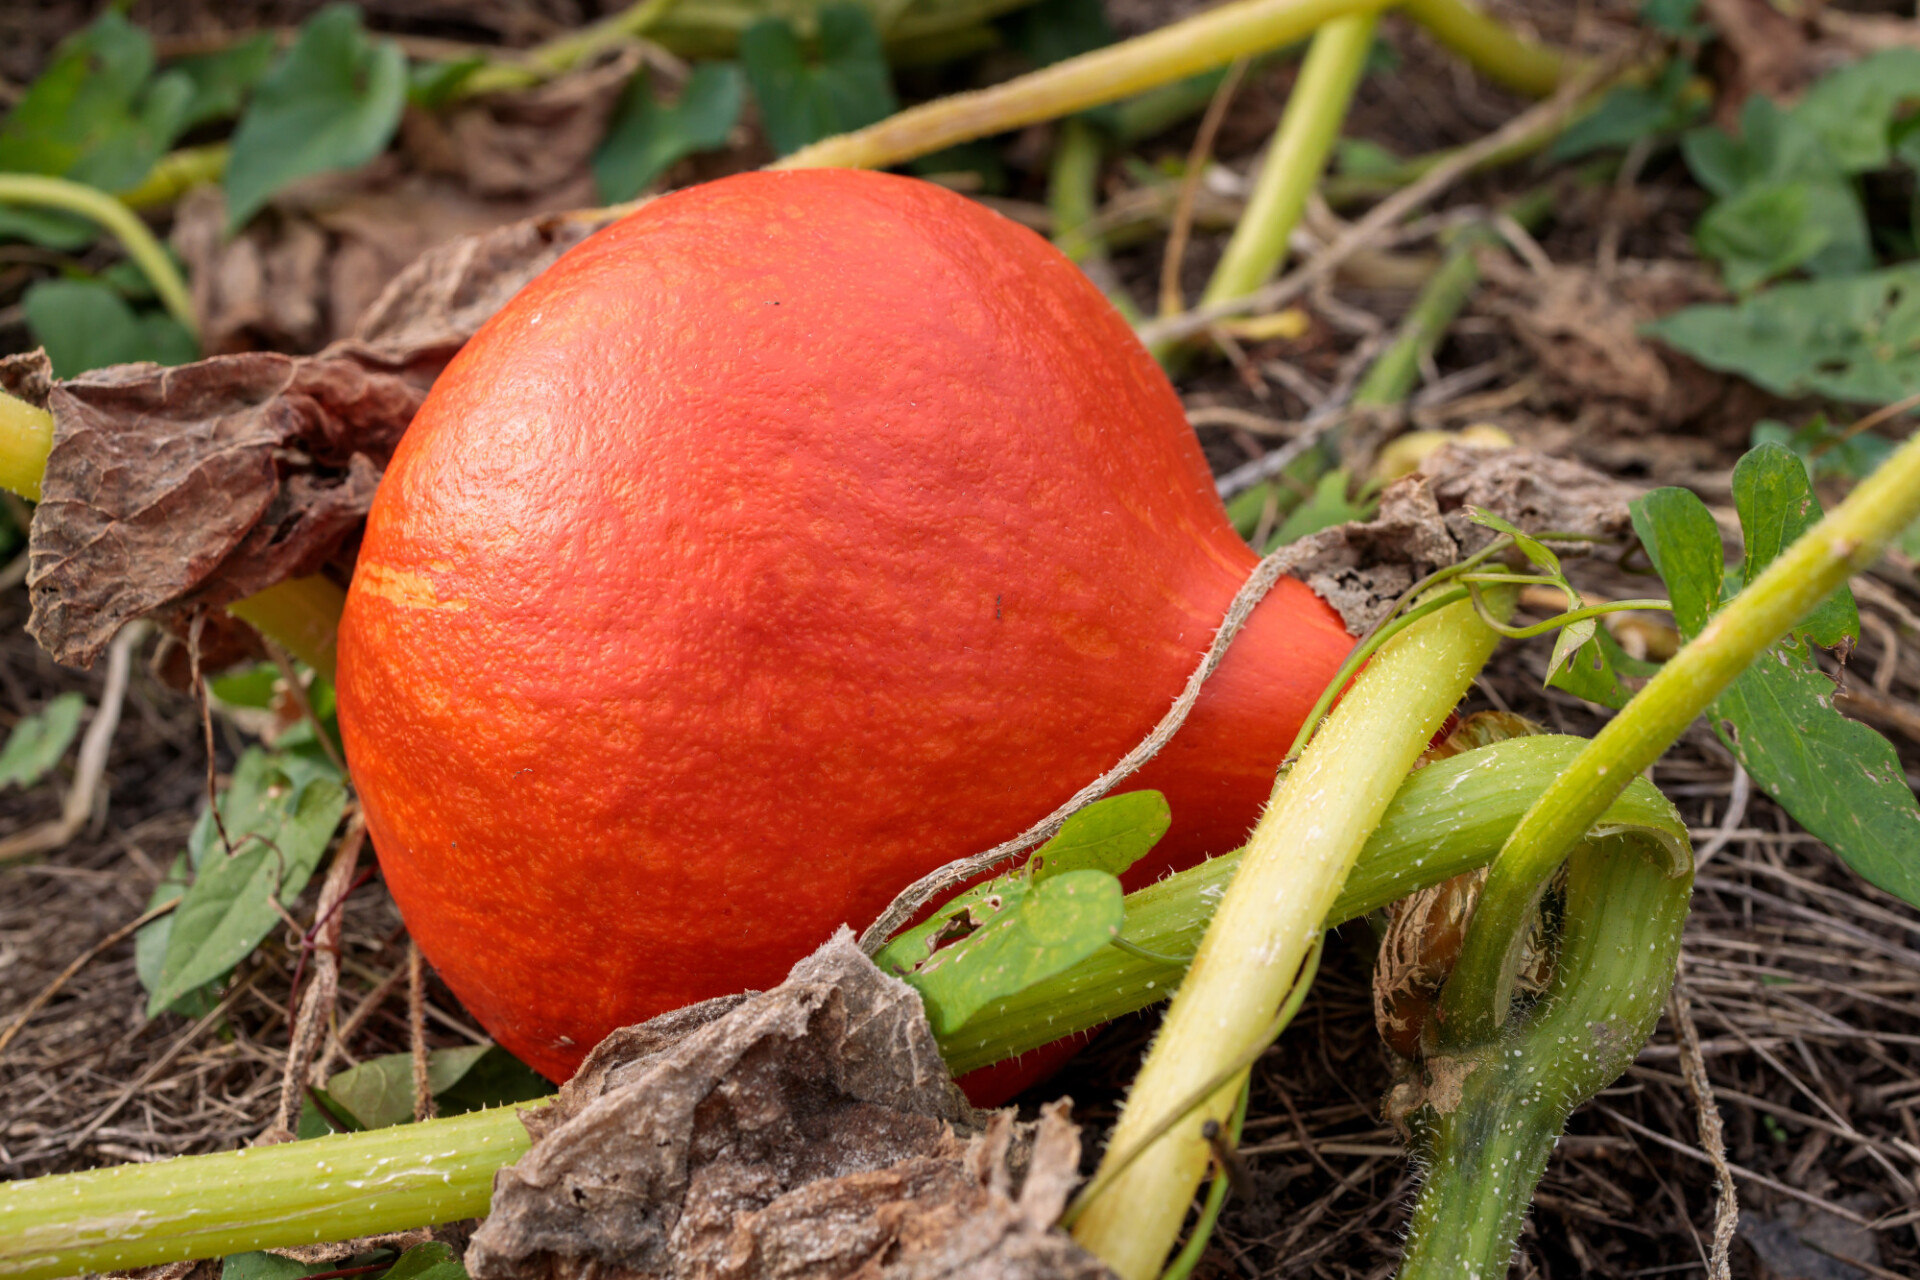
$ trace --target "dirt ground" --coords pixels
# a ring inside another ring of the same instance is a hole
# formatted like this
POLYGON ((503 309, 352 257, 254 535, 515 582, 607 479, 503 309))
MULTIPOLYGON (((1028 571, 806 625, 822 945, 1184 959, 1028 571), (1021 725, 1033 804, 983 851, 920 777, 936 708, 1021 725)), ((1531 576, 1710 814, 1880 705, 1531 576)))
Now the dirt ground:
MULTIPOLYGON (((1698 725, 1652 772, 1690 822, 1702 863, 1680 972, 1725 1130, 1740 1211, 1732 1274, 1743 1277, 1920 1277, 1920 914, 1864 884, 1743 779, 1718 739, 1698 725)), ((289 988, 302 944, 290 926, 258 950, 208 1017, 146 1019, 129 939, 100 945, 140 915, 206 799, 208 764, 197 706, 137 663, 91 821, 56 854, 0 868, 0 1032, 72 963, 80 966, 0 1054, 0 1180, 233 1147, 256 1138, 272 1116, 287 1045, 289 988)), ((1412 400, 1412 426, 1498 425, 1519 442, 1583 461, 1636 484, 1685 484, 1728 511, 1731 467, 1757 418, 1807 412, 1646 344, 1634 324, 1719 291, 1694 254, 1690 231, 1704 200, 1673 153, 1651 155, 1631 180, 1585 180, 1524 162, 1468 180, 1440 202, 1441 213, 1485 205, 1548 181, 1555 214, 1544 229, 1500 254, 1412 400)), ((1258 1195, 1230 1201, 1202 1275, 1382 1280, 1393 1272, 1417 1173, 1380 1109, 1392 1068, 1373 1028, 1368 983, 1371 935, 1353 926, 1339 936, 1295 1028, 1259 1062, 1244 1147, 1258 1195)), ((1717 1199, 1670 1012, 1627 1076, 1577 1113, 1548 1170, 1522 1241, 1517 1275, 1630 1277, 1703 1273, 1717 1199)), ((1408 277, 1434 244, 1413 240, 1384 249, 1309 299, 1310 332, 1195 365, 1180 384, 1190 409, 1235 410, 1198 429, 1218 473, 1274 446, 1260 423, 1297 423, 1412 298, 1408 277)), ((1404 21, 1384 26, 1399 67, 1365 82, 1347 132, 1409 154, 1472 141, 1524 105, 1479 82, 1404 21)), ((1840 675, 1850 710, 1885 731, 1920 786, 1920 583, 1912 565, 1890 558, 1856 582, 1865 635, 1840 675)), ((342 948, 343 1045, 357 1059, 408 1048, 405 929, 377 878, 348 899, 342 948)), ((372 26, 423 36, 523 46, 598 15, 593 4, 396 0, 366 5, 372 26)), ((57 667, 23 633, 27 595, 14 575, 0 594, 0 732, 69 689, 99 705, 104 676, 57 667)), ((1155 1024, 1149 1013, 1113 1026, 1030 1103, 1066 1091, 1094 1129, 1109 1123, 1155 1024)), ((1521 712, 1560 732, 1592 734, 1603 720, 1588 704, 1542 689, 1545 649, 1509 643, 1480 682, 1472 706, 1521 712)), ((94 6, 48 1, 0 14, 0 77, 19 83, 94 6)), ((1261 71, 1240 91, 1215 149, 1226 170, 1244 175, 1279 114, 1292 71, 1261 71)), ((142 4, 130 17, 171 38, 299 20, 307 4, 142 4)), ((1547 37, 1599 52, 1633 39, 1623 3, 1531 7, 1521 16, 1547 37)), ((354 294, 338 274, 313 286, 323 320, 304 331, 235 330, 235 343, 310 350, 343 325, 354 294)), ((530 212, 541 199, 468 193, 439 221, 394 228, 398 246, 530 212)), ((1006 139, 1011 213, 1044 214, 1045 130, 1006 139)), ((429 200, 405 168, 361 180, 357 223, 326 222, 330 253, 379 234, 374 184, 429 200)), ((17 290, 45 265, 0 248, 0 352, 26 346, 17 290)), ((0 791, 0 834, 58 815, 71 770, 46 788, 0 791)), ((429 1042, 449 1046, 484 1040, 447 990, 429 983, 429 1042)), ((1115 270, 1144 307, 1158 288, 1161 238, 1118 252, 1115 270)), ((1189 296, 1198 291, 1226 236, 1201 226, 1183 264, 1189 296)), ((1116 26, 1137 30, 1185 9, 1159 0, 1111 0, 1116 26)), ((1573 576, 1602 594, 1645 594, 1612 565, 1582 564, 1573 576)), ((245 741, 238 726, 215 719, 215 770, 228 768, 245 741)), ((751 138, 731 160, 682 165, 674 181, 753 161, 751 138)), ((1348 209, 1311 210, 1306 232, 1324 243, 1348 209)), ((1142 150, 1183 157, 1195 131, 1188 124, 1142 150)), ((293 916, 309 921, 319 878, 293 916)))

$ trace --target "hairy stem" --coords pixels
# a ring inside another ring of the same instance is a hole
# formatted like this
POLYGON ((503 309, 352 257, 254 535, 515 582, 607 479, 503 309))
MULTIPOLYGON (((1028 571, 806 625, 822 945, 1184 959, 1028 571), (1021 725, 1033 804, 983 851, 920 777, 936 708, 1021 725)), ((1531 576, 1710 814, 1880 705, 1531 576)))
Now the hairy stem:
POLYGON ((1378 18, 1377 11, 1366 11, 1331 20, 1316 31, 1269 148, 1254 191, 1203 296, 1203 305, 1241 296, 1267 283, 1287 256, 1289 242, 1309 196, 1320 179, 1364 68, 1378 18))
POLYGON ((1915 436, 1736 596, 1613 718, 1530 809, 1513 831, 1478 901, 1473 924, 1444 997, 1445 1021, 1467 1040, 1490 1039, 1507 1015, 1522 934, 1546 882, 1599 813, 1643 770, 1652 764, 1739 675, 1839 586, 1876 560, 1888 541, 1920 516, 1920 436, 1915 436))
POLYGON ((95 188, 60 178, 28 174, 0 173, 0 202, 58 209, 83 216, 99 224, 118 239, 127 253, 143 271, 168 311, 197 339, 199 328, 188 288, 161 244, 126 204, 95 188))
POLYGON ((1498 84, 1528 96, 1543 97, 1551 93, 1570 72, 1568 55, 1524 38, 1466 0, 1401 0, 1406 14, 1426 28, 1440 41, 1498 84))
MULTIPOLYGON (((485 1212, 493 1169, 517 1158, 527 1145, 525 1130, 510 1108, 380 1131, 381 1143, 361 1143, 376 1134, 351 1135, 233 1154, 196 1156, 117 1170, 24 1181, 0 1186, 0 1276, 23 1280, 179 1260, 215 1249, 209 1235, 227 1232, 222 1249, 284 1247, 485 1212), (443 1196, 402 1218, 369 1208, 354 1181, 410 1166, 431 1153, 443 1196), (245 1192, 256 1183, 268 1189, 269 1200, 250 1201, 245 1192), (314 1179, 315 1160, 325 1160, 335 1177, 314 1179), (145 1211, 137 1223, 126 1219, 127 1205, 145 1211)), ((1543 734, 1499 743, 1424 767, 1402 784, 1325 920, 1329 927, 1488 861, 1531 800, 1578 752, 1582 740, 1543 734)), ((1184 966, 1109 947, 1068 972, 986 1009, 940 1043, 956 1073, 1002 1060, 1164 999, 1178 982, 1184 966)), ((1127 897, 1124 934, 1144 951, 1177 958, 1191 955, 1241 858, 1237 852, 1178 874, 1127 897)), ((1630 830, 1679 856, 1685 845, 1685 825, 1652 785, 1639 778, 1601 819, 1605 830, 1630 830)))
POLYGON ((1385 0, 1238 0, 1135 38, 1064 61, 988 89, 954 95, 906 110, 866 129, 823 140, 779 160, 772 168, 886 167, 966 141, 1105 104, 1303 38, 1328 21, 1358 13, 1378 13, 1385 0))
MULTIPOLYGON (((1406 774, 1494 648, 1496 636, 1462 601, 1407 628, 1377 654, 1287 776, 1256 828, 1135 1085, 1108 1146, 1109 1154, 1128 1151, 1226 1063, 1239 1058, 1269 1022, 1366 842, 1406 774)), ((1075 1237, 1127 1280, 1152 1280, 1165 1261, 1210 1156, 1200 1128, 1208 1119, 1224 1124, 1234 1098, 1224 1088, 1158 1141, 1088 1207, 1075 1226, 1075 1237)))

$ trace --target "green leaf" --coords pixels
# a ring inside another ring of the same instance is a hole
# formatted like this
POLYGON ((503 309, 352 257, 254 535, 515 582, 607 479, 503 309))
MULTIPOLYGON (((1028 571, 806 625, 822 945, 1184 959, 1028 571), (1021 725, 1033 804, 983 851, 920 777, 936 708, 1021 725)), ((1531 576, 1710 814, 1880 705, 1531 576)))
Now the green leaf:
POLYGON ((1599 150, 1624 149, 1640 141, 1683 129, 1699 116, 1705 104, 1688 95, 1693 69, 1684 59, 1674 58, 1654 85, 1623 85, 1611 90, 1594 110, 1576 120, 1549 149, 1549 158, 1556 161, 1570 160, 1599 150))
POLYGON ((77 734, 85 703, 85 697, 77 692, 56 696, 40 713, 22 718, 14 726, 0 750, 0 789, 9 786, 31 787, 56 766, 77 734))
MULTIPOLYGON (((1625 706, 1633 694, 1620 678, 1621 670, 1631 670, 1629 658, 1606 628, 1600 627, 1582 644, 1568 655, 1565 666, 1553 666, 1547 684, 1592 702, 1618 710, 1625 706)), ((1563 639, 1572 628, 1566 628, 1561 633, 1563 639)))
POLYGON ((1405 164, 1404 160, 1390 149, 1374 141, 1358 138, 1340 138, 1334 144, 1334 170, 1344 176, 1361 177, 1395 176, 1401 173, 1405 164))
POLYGON ((1668 590, 1676 625, 1687 640, 1703 629, 1713 610, 1719 606, 1725 570, 1724 552, 1716 522, 1705 504, 1688 489, 1667 486, 1650 492, 1629 505, 1633 527, 1668 590))
POLYGON ((221 1280, 302 1280, 306 1277, 339 1269, 338 1263, 307 1264, 266 1252, 250 1252, 227 1256, 222 1263, 221 1280))
MULTIPOLYGON (((170 912, 149 922, 134 934, 136 973, 145 991, 152 992, 158 987, 171 933, 173 917, 170 912)), ((175 859, 166 875, 156 886, 145 907, 148 912, 182 895, 192 880, 191 861, 183 851, 175 859)), ((170 1004, 167 1010, 198 1019, 212 1010, 218 1003, 218 988, 211 984, 184 995, 170 1004)))
POLYGON ((66 176, 114 190, 136 183, 185 125, 185 106, 192 93, 184 77, 173 77, 158 95, 149 89, 155 60, 150 38, 110 7, 95 23, 62 42, 46 70, 31 84, 0 127, 0 171, 66 176))
POLYGON ((1867 881, 1913 905, 1920 906, 1920 811, 1893 746, 1872 729, 1846 718, 1832 707, 1833 682, 1816 667, 1803 642, 1791 638, 1764 653, 1713 705, 1710 714, 1716 731, 1763 790, 1867 881))
POLYGON ((230 229, 238 229, 278 191, 298 179, 324 172, 356 168, 379 156, 393 136, 406 102, 407 76, 405 57, 393 40, 370 41, 362 29, 358 10, 346 4, 329 4, 304 23, 294 44, 262 81, 235 132, 225 181, 230 229))
POLYGON ((1058 874, 1087 869, 1101 870, 1118 877, 1155 846, 1170 827, 1170 809, 1162 792, 1146 789, 1107 797, 1091 803, 1068 818, 1058 833, 1035 851, 1030 861, 1031 877, 1036 884, 1058 874))
POLYGON ((866 10, 848 5, 828 5, 819 11, 819 57, 809 62, 793 27, 781 17, 761 18, 740 37, 739 55, 760 107, 768 135, 780 155, 789 154, 817 140, 870 125, 898 110, 878 32, 866 10))
POLYGON ((1887 167, 1891 160, 1890 129, 1902 105, 1920 97, 1920 50, 1897 49, 1884 51, 1830 73, 1811 85, 1792 112, 1794 119, 1817 136, 1826 159, 1846 174, 1866 173, 1887 167))
POLYGON ((338 783, 321 777, 297 787, 277 759, 255 749, 243 754, 220 806, 232 852, 220 848, 210 820, 203 819, 189 848, 198 847, 195 879, 175 911, 162 970, 149 998, 148 1014, 153 1017, 189 991, 225 977, 270 932, 280 919, 272 903, 291 906, 309 879, 345 809, 345 789, 338 783))
POLYGON ((1647 331, 1676 349, 1713 368, 1743 376, 1765 389, 1786 397, 1820 395, 1851 402, 1887 404, 1920 390, 1920 262, 1851 277, 1779 285, 1739 304, 1689 307, 1649 326, 1647 331))
MULTIPOLYGON (((1742 526, 1745 548, 1742 581, 1751 583, 1786 548, 1818 522, 1824 513, 1801 461, 1781 445, 1764 445, 1748 452, 1737 464, 1732 477, 1733 496, 1742 526)), ((1843 585, 1802 620, 1794 631, 1830 649, 1859 638, 1859 617, 1850 589, 1843 585)))
POLYGON ((667 168, 687 155, 723 146, 739 118, 745 102, 745 83, 738 66, 732 63, 705 63, 695 66, 676 103, 666 106, 655 101, 647 72, 643 67, 629 82, 617 106, 606 135, 593 158, 593 169, 601 198, 610 204, 635 198, 667 168))
POLYGON ((468 1280, 468 1274, 461 1260, 451 1247, 438 1241, 430 1241, 409 1248, 379 1280, 468 1280))
POLYGON ((274 57, 275 41, 271 33, 261 32, 219 51, 182 58, 172 63, 170 69, 181 73, 191 86, 192 92, 185 111, 185 125, 189 127, 238 115, 249 92, 261 81, 274 57))
MULTIPOLYGON (((502 1048, 487 1045, 435 1050, 428 1055, 428 1082, 442 1115, 454 1115, 481 1108, 527 1101, 554 1093, 554 1087, 502 1048)), ((325 1091, 329 1099, 364 1129, 377 1129, 412 1121, 414 1093, 412 1055, 402 1053, 376 1057, 329 1078, 325 1091)))
POLYGON ((116 364, 150 361, 173 366, 197 359, 197 347, 191 335, 172 316, 160 311, 136 312, 114 289, 93 281, 55 280, 39 282, 27 289, 23 298, 24 315, 35 340, 45 347, 57 378, 71 378, 90 370, 116 364))
POLYGON ((1744 294, 1775 277, 1795 269, 1819 254, 1833 240, 1833 229, 1810 215, 1813 197, 1810 185, 1803 180, 1753 185, 1714 205, 1702 218, 1696 230, 1696 243, 1702 255, 1721 263, 1729 289, 1744 294))
POLYGON ((230 706, 263 709, 271 706, 280 675, 277 665, 269 662, 264 662, 207 680, 208 690, 221 702, 230 706))
POLYGON ((1701 39, 1711 34, 1711 29, 1696 21, 1699 0, 1644 0, 1640 8, 1640 18, 1643 24, 1677 39, 1701 39))
POLYGON ((1890 456, 1896 447, 1893 442, 1871 432, 1849 436, 1834 427, 1823 414, 1816 414, 1808 423, 1797 429, 1776 420, 1764 419, 1754 425, 1750 441, 1752 448, 1774 443, 1796 454, 1814 480, 1842 479, 1856 481, 1869 475, 1890 456))
POLYGON ((971 934, 937 952, 904 979, 921 992, 936 1034, 945 1035, 958 1030, 980 1009, 1067 969, 1111 942, 1119 933, 1124 913, 1122 888, 1115 877, 1098 869, 1065 872, 1027 886, 1017 881, 1007 886, 998 912, 971 934))
POLYGON ((1350 499, 1351 472, 1346 468, 1338 468, 1321 476, 1316 483, 1312 494, 1290 513, 1274 535, 1267 549, 1269 553, 1276 548, 1325 529, 1349 522, 1368 520, 1378 505, 1367 487, 1350 499))

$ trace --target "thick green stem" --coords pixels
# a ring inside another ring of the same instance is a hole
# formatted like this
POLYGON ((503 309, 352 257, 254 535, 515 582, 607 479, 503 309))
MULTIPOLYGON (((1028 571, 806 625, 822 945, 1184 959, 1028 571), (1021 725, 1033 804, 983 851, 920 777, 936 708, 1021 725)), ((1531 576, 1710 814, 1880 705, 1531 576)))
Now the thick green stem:
POLYGON ((1321 178, 1366 63, 1378 17, 1377 11, 1368 11, 1330 20, 1315 33, 1246 209, 1202 297, 1203 306, 1251 293, 1270 279, 1287 256, 1290 239, 1312 191, 1321 178))
POLYGON ((54 421, 52 414, 12 395, 0 391, 0 486, 31 501, 38 502, 47 459, 53 443, 54 421))
POLYGON ((315 575, 288 580, 229 605, 227 612, 245 621, 330 682, 335 678, 339 621, 345 605, 345 591, 324 576, 315 575))
POLYGON ((1570 860, 1560 945, 1551 986, 1543 999, 1490 1041, 1428 1059, 1429 1101, 1420 1125, 1427 1176, 1413 1213, 1400 1280, 1449 1280, 1503 1277, 1535 1188, 1571 1111, 1618 1078, 1637 1054, 1657 1021, 1672 980, 1692 887, 1691 853, 1658 848, 1632 835, 1583 843, 1570 860))
POLYGON ((1404 12, 1493 81, 1520 93, 1539 98, 1549 95, 1571 71, 1567 54, 1523 38, 1466 0, 1401 0, 1404 12))
POLYGON ((118 200, 131 209, 140 210, 163 207, 176 203, 190 188, 219 182, 224 175, 231 153, 231 145, 223 142, 178 149, 162 157, 137 185, 117 193, 118 200))
POLYGON ((609 49, 614 49, 650 30, 674 5, 676 0, 641 0, 625 9, 579 31, 550 41, 526 53, 521 65, 496 64, 479 68, 461 84, 456 96, 469 97, 485 93, 529 88, 560 74, 609 49))
MULTIPOLYGON (((1224 1065, 1239 1058, 1270 1021, 1370 834, 1414 762, 1491 653, 1497 637, 1464 602, 1410 626, 1378 653, 1286 777, 1258 825, 1129 1097, 1108 1147, 1109 1155, 1130 1150, 1224 1065)), ((1165 1261, 1211 1153, 1199 1129, 1208 1118, 1223 1123, 1234 1099, 1225 1088, 1154 1144, 1087 1209, 1075 1226, 1075 1237, 1127 1280, 1152 1280, 1165 1261)))
POLYGON ((1533 806, 1513 831, 1483 890, 1443 1006, 1448 1026, 1466 1040, 1489 1040, 1507 1016, 1524 929, 1547 881, 1600 812, 1642 771, 1651 765, 1748 666, 1799 623, 1820 601, 1877 559, 1887 542, 1920 517, 1920 437, 1916 435, 1750 583, 1612 719, 1533 806))
POLYGON ((199 331, 190 293, 161 244, 126 204, 95 188, 64 179, 30 174, 0 173, 0 202, 58 209, 91 219, 113 234, 146 275, 164 305, 196 339, 199 331))
MULTIPOLYGON (((240 1248, 281 1247, 364 1234, 371 1229, 361 1191, 349 1185, 432 1153, 450 1208, 431 1207, 414 1219, 379 1218, 384 1225, 410 1226, 484 1211, 493 1169, 516 1158, 526 1145, 525 1131, 511 1110, 497 1110, 446 1121, 379 1131, 393 1140, 365 1145, 354 1139, 325 1139, 233 1155, 197 1156, 113 1171, 18 1182, 0 1190, 0 1276, 26 1280, 183 1259, 206 1245, 198 1231, 229 1231, 240 1248), (302 1196, 281 1184, 283 1162, 307 1184, 302 1196), (270 1188, 271 1203, 254 1204, 244 1193, 256 1183, 270 1188), (337 1175, 327 1181, 309 1176, 323 1157, 337 1175), (128 1204, 146 1211, 136 1224, 125 1220, 128 1204), (201 1217, 202 1204, 215 1206, 223 1216, 201 1217)), ((1545 734, 1503 742, 1431 765, 1404 780, 1325 921, 1330 927, 1488 861, 1531 800, 1582 747, 1580 739, 1545 734)), ((999 1061, 1162 1000, 1179 981, 1184 968, 1113 947, 1105 949, 1070 971, 986 1009, 940 1043, 948 1064, 958 1073, 999 1061)), ((1127 897, 1124 936, 1146 952, 1190 956, 1240 862, 1237 852, 1173 876, 1127 897)), ((1602 816, 1603 829, 1632 829, 1678 856, 1684 851, 1685 826, 1662 796, 1641 778, 1602 816)))
POLYGON ((785 157, 773 168, 886 167, 963 142, 1109 103, 1232 61, 1297 41, 1333 19, 1381 10, 1385 0, 1237 0, 1138 37, 1077 57, 987 89, 954 95, 903 111, 866 129, 827 139, 785 157))

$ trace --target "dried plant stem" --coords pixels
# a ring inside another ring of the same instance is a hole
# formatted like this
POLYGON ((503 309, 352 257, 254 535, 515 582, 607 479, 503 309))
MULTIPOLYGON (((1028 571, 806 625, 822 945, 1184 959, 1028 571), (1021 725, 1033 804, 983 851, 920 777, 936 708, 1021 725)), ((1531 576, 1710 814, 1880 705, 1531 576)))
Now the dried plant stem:
POLYGON ((1264 160, 1254 191, 1201 300, 1204 306, 1252 293, 1270 279, 1286 258, 1291 237, 1311 192, 1319 182, 1363 71, 1378 21, 1378 12, 1361 12, 1329 21, 1315 33, 1264 160))
POLYGON ((414 1092, 413 1112, 416 1122, 433 1119, 435 1112, 430 1082, 428 1052, 425 1034, 424 958, 415 942, 409 938, 407 959, 409 1032, 414 1092))
MULTIPOLYGON (((1414 623, 1379 651, 1281 784, 1258 824, 1129 1097, 1107 1150, 1128 1151, 1224 1063, 1235 1060, 1269 1022, 1373 829, 1414 762, 1491 653, 1498 638, 1463 601, 1414 623)), ((1199 1128, 1207 1119, 1225 1123, 1234 1098, 1223 1088, 1181 1125, 1156 1142, 1087 1209, 1075 1226, 1074 1237, 1127 1280, 1152 1280, 1167 1257, 1211 1154, 1199 1128)))
POLYGON ((1709 1280, 1730 1280, 1729 1254, 1738 1219, 1738 1204, 1733 1175, 1727 1163, 1722 1120, 1705 1067, 1698 1030, 1691 1015, 1690 1003, 1683 980, 1677 972, 1668 1007, 1679 1041, 1679 1057, 1687 1087, 1696 1105, 1701 1146, 1714 1166, 1717 1181, 1714 1230, 1708 1269, 1709 1280))
POLYGON ((1299 40, 1331 20, 1356 13, 1378 13, 1385 0, 1238 0, 1135 38, 1054 65, 987 89, 954 95, 903 111, 866 129, 824 140, 788 156, 771 167, 784 169, 830 167, 882 168, 966 141, 1097 106, 1299 40))
POLYGON ((68 965, 35 996, 0 1034, 0 1058, 30 1020, 53 999, 78 972, 104 952, 130 936, 148 923, 170 912, 177 906, 180 899, 175 897, 155 906, 101 940, 68 965))
POLYGON ((1199 187, 1212 154, 1215 137, 1248 66, 1248 59, 1242 56, 1232 63, 1209 103, 1189 152, 1163 256, 1160 283, 1159 311, 1162 317, 1177 314, 1186 307, 1180 277, 1199 187))
POLYGON ((98 708, 83 738, 76 761, 74 786, 67 795, 61 816, 0 841, 0 865, 60 848, 79 832, 91 815, 103 781, 109 750, 122 713, 130 676, 133 652, 148 632, 148 623, 137 621, 122 628, 109 647, 105 685, 98 708))
POLYGON ((168 311, 197 339, 199 329, 189 290, 158 240, 125 204, 94 187, 60 178, 28 174, 0 173, 0 203, 24 204, 77 214, 98 223, 116 238, 146 276, 168 311))
POLYGON ((312 942, 314 954, 313 973, 299 1004, 291 1037, 275 1123, 271 1132, 282 1141, 294 1138, 312 1062, 326 1026, 333 1016, 338 990, 339 948, 344 916, 344 902, 350 891, 366 833, 362 816, 356 812, 333 859, 317 903, 312 942))

